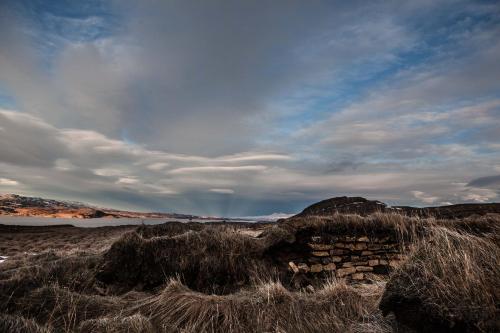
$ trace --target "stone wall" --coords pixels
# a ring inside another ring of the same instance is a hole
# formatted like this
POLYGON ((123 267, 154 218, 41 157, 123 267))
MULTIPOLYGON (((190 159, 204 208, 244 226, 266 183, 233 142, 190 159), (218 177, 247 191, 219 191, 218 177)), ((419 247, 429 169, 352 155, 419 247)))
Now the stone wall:
POLYGON ((389 236, 378 237, 372 236, 360 236, 356 237, 323 235, 324 236, 311 236, 304 240, 307 244, 307 249, 306 254, 300 258, 296 258, 288 263, 289 268, 293 273, 298 275, 303 274, 313 277, 318 275, 333 274, 339 278, 345 278, 355 281, 365 281, 372 274, 384 275, 389 273, 394 268, 398 267, 405 258, 403 245, 400 244, 394 239, 389 236))

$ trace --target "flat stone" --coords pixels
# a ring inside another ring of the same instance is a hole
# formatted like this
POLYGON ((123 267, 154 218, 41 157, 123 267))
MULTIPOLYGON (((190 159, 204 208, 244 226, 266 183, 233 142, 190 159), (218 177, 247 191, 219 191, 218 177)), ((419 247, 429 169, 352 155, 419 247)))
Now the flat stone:
POLYGON ((348 248, 347 244, 340 242, 338 242, 334 244, 335 248, 339 248, 341 249, 348 248))
POLYGON ((335 255, 341 255, 349 253, 349 250, 343 249, 332 249, 334 250, 330 250, 330 254, 335 255))
POLYGON ((380 265, 388 265, 389 264, 387 260, 380 259, 379 262, 380 265))
POLYGON ((298 266, 300 272, 302 272, 306 273, 310 271, 310 269, 308 265, 304 263, 300 263, 296 266, 298 266))
POLYGON ((328 256, 330 255, 328 251, 313 251, 312 254, 313 256, 322 257, 328 256))
POLYGON ((351 275, 351 278, 354 280, 363 280, 364 278, 364 274, 362 273, 355 273, 351 275))
POLYGON ((373 271, 373 267, 365 266, 357 266, 356 269, 357 272, 369 272, 373 271))
POLYGON ((342 267, 346 268, 347 267, 352 267, 354 266, 352 262, 346 262, 342 264, 342 267))
POLYGON ((364 256, 373 255, 373 251, 365 250, 361 252, 361 255, 364 256))
POLYGON ((333 249, 333 245, 329 244, 322 244, 310 243, 308 244, 311 249, 318 251, 325 251, 333 249))
POLYGON ((327 257, 323 257, 322 259, 321 257, 321 263, 325 265, 328 264, 330 264, 332 262, 331 258, 327 257))
POLYGON ((340 262, 342 261, 342 257, 336 256, 332 256, 331 259, 334 263, 336 262, 340 262))
POLYGON ((336 265, 333 263, 329 263, 331 264, 323 265, 323 270, 326 271, 331 271, 336 270, 336 265))
POLYGON ((365 243, 355 243, 353 249, 354 250, 358 250, 358 251, 362 250, 366 250, 367 248, 367 244, 365 243))
POLYGON ((299 268, 295 263, 291 261, 291 262, 288 263, 290 270, 294 273, 299 273, 299 268))
POLYGON ((368 265, 368 261, 356 261, 358 262, 353 262, 353 265, 356 266, 366 266, 368 265))
POLYGON ((336 276, 340 278, 341 278, 354 273, 356 272, 356 269, 354 267, 350 267, 348 268, 342 268, 337 270, 336 272, 336 276))
POLYGON ((306 260, 311 264, 314 264, 321 263, 321 261, 322 257, 310 257, 306 260))
POLYGON ((369 238, 366 236, 362 236, 364 237, 360 237, 356 240, 359 242, 369 242, 369 238))
POLYGON ((322 271, 323 269, 323 265, 319 264, 313 264, 315 265, 311 265, 310 269, 311 273, 318 273, 322 271))
POLYGON ((372 259, 374 260, 369 260, 368 263, 369 266, 374 266, 379 265, 379 259, 372 259))

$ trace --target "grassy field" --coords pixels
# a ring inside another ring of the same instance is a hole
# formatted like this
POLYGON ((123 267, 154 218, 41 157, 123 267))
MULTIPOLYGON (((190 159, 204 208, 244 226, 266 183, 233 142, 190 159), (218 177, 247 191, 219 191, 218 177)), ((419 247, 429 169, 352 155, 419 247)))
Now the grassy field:
POLYGON ((500 217, 488 216, 456 220, 423 219, 392 214, 375 214, 370 216, 340 215, 291 219, 276 225, 190 224, 173 223, 151 226, 86 229, 66 227, 0 229, 1 255, 11 256, 0 265, 0 332, 413 332, 491 332, 500 330, 500 217), (406 262, 388 276, 375 278, 369 283, 355 284, 330 276, 323 278, 312 287, 297 289, 290 284, 291 271, 276 262, 276 253, 293 246, 300 235, 321 233, 358 235, 389 233, 405 244, 408 252, 406 262))

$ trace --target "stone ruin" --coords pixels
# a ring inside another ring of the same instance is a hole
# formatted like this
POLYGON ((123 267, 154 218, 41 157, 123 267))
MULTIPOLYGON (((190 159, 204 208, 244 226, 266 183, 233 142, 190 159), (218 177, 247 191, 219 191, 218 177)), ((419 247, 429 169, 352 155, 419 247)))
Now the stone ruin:
POLYGON ((390 236, 364 236, 328 235, 324 234, 320 236, 310 236, 303 240, 305 249, 299 257, 292 258, 288 263, 288 267, 295 277, 304 276, 311 278, 321 277, 327 275, 334 275, 339 278, 343 278, 355 282, 368 282, 373 275, 387 275, 395 268, 399 266, 405 258, 406 246, 400 243, 394 238, 390 236))

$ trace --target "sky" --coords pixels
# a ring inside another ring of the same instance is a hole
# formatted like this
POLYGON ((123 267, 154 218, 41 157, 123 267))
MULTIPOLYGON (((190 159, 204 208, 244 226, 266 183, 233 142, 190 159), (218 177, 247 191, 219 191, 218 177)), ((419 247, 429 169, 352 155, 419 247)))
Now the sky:
POLYGON ((392 205, 436 206, 466 202, 500 202, 500 4, 495 1, 426 0, 416 1, 234 1, 32 0, 1 0, 0 5, 0 192, 79 201, 115 208, 225 216, 243 216, 298 212, 311 203, 330 197, 348 195, 380 200, 392 205))

